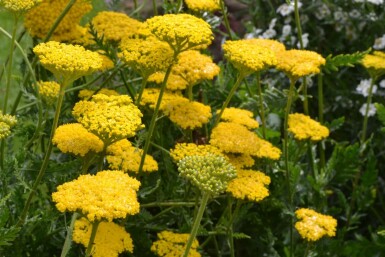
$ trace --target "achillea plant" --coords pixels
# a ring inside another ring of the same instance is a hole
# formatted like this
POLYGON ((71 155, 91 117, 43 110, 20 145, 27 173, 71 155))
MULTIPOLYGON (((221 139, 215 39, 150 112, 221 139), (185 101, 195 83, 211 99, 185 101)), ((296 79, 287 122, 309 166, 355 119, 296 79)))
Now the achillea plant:
POLYGON ((288 126, 289 126, 288 130, 292 133, 297 140, 305 140, 309 139, 313 141, 319 141, 329 136, 329 130, 327 127, 323 126, 318 122, 303 114, 296 113, 294 114, 289 114, 288 126))

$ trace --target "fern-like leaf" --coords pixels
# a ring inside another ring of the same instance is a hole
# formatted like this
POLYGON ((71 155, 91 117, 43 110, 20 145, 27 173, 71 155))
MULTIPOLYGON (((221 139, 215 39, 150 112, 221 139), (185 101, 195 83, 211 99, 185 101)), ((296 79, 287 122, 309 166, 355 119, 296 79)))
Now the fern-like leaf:
POLYGON ((343 54, 335 56, 330 55, 326 57, 326 63, 323 69, 326 73, 330 73, 338 71, 340 67, 354 67, 355 64, 360 63, 363 57, 371 51, 371 49, 362 52, 358 52, 351 54, 343 54))

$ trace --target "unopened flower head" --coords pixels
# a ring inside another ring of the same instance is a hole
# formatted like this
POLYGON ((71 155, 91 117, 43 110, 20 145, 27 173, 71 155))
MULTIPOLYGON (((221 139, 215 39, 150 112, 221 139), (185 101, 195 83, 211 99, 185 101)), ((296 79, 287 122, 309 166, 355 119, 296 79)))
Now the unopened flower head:
MULTIPOLYGON (((133 253, 134 246, 133 241, 129 233, 125 229, 125 228, 113 222, 100 222, 98 226, 97 232, 93 243, 92 254, 90 254, 94 257, 118 257, 120 253, 127 251, 133 253)), ((86 218, 81 218, 75 222, 74 228, 72 236, 74 242, 81 244, 87 248, 91 235, 92 229, 92 225, 86 218)))
POLYGON ((60 86, 57 82, 53 81, 42 81, 38 82, 39 93, 43 100, 47 105, 53 105, 56 101, 59 95, 60 90, 60 86))
POLYGON ((72 212, 78 211, 84 214, 90 222, 96 221, 107 220, 110 222, 114 219, 124 218, 128 215, 136 215, 139 211, 139 204, 136 193, 140 185, 139 181, 129 176, 122 171, 112 170, 99 171, 96 175, 80 175, 76 180, 58 186, 57 191, 52 194, 52 199, 56 204, 56 208, 61 212, 69 211, 72 212))
POLYGON ((36 5, 37 5, 43 0, 0 0, 0 6, 2 6, 6 9, 12 12, 17 13, 22 13, 27 11, 36 5))
POLYGON ((51 41, 46 43, 41 43, 33 49, 34 53, 38 56, 42 65, 54 74, 58 81, 68 84, 83 76, 90 75, 102 67, 102 60, 99 55, 99 54, 85 49, 81 46, 61 43, 55 41, 51 41))
POLYGON ((16 117, 11 115, 5 114, 1 114, 0 112, 0 139, 3 139, 7 137, 11 134, 11 128, 16 125, 17 121, 16 117))
POLYGON ((308 241, 316 241, 325 236, 333 237, 336 234, 337 220, 330 216, 317 213, 317 212, 311 209, 301 208, 295 212, 296 216, 299 221, 295 223, 295 227, 301 236, 303 238, 308 241))
POLYGON ((164 14, 166 15, 152 17, 145 22, 149 30, 160 40, 168 43, 174 51, 175 54, 191 49, 203 49, 208 47, 211 43, 213 39, 213 34, 210 25, 202 19, 201 19, 189 14, 164 14))
MULTIPOLYGON (((161 257, 182 256, 185 250, 185 245, 186 245, 190 235, 186 234, 175 233, 170 231, 163 231, 157 234, 158 240, 153 243, 151 247, 151 251, 161 257)), ((197 249, 200 243, 195 238, 190 249, 188 257, 199 257, 201 256, 197 249)))
MULTIPOLYGON (((122 170, 128 172, 138 173, 142 155, 144 150, 137 148, 131 144, 131 142, 126 139, 121 140, 116 142, 111 145, 107 148, 107 156, 106 158, 110 168, 113 169, 117 169, 122 170)), ((158 165, 152 156, 146 154, 142 171, 148 173, 153 172, 158 170, 158 165)))
POLYGON ((288 131, 292 133, 297 140, 306 140, 319 141, 329 136, 329 130, 327 127, 323 126, 318 122, 303 114, 297 113, 289 114, 288 125, 288 131))
POLYGON ((59 126, 55 131, 52 141, 63 153, 71 153, 83 157, 90 152, 97 153, 102 151, 104 145, 102 141, 95 135, 87 131, 81 124, 77 123, 72 123, 59 126))
POLYGON ((220 5, 219 1, 221 0, 185 0, 185 2, 187 6, 190 10, 197 11, 203 11, 214 12, 218 10, 220 10, 220 5))
POLYGON ((97 94, 101 94, 109 96, 119 96, 120 94, 116 91, 112 89, 110 89, 102 88, 101 90, 97 91, 88 89, 84 89, 80 90, 78 94, 78 98, 85 100, 89 100, 92 96, 97 94))
POLYGON ((367 70, 371 77, 376 79, 377 78, 383 75, 385 75, 385 53, 380 51, 375 51, 371 54, 367 54, 362 60, 362 64, 367 70))
POLYGON ((236 123, 244 126, 248 128, 249 129, 254 129, 259 127, 259 123, 253 118, 253 113, 250 111, 243 109, 236 108, 232 107, 225 109, 221 117, 221 120, 228 122, 236 123))
POLYGON ((182 177, 186 178, 203 192, 208 193, 212 195, 217 195, 224 192, 226 190, 228 182, 236 177, 236 170, 222 155, 208 154, 206 155, 197 155, 187 156, 181 160, 177 163, 179 172, 182 177))
POLYGON ((170 149, 170 155, 175 163, 179 161, 187 156, 197 155, 201 155, 203 156, 209 154, 221 155, 221 151, 217 148, 211 145, 198 145, 194 143, 179 143, 175 145, 174 149, 170 149))

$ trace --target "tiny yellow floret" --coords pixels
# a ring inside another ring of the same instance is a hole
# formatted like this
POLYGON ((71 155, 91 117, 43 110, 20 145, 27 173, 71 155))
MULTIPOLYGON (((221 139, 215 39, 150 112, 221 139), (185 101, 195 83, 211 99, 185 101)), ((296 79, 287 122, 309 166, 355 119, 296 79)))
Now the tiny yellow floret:
POLYGON ((53 105, 56 101, 59 95, 60 90, 60 86, 57 82, 53 81, 48 81, 42 82, 44 81, 39 81, 41 82, 38 82, 39 93, 43 100, 48 105, 53 105))
POLYGON ((307 140, 309 139, 313 141, 319 141, 324 139, 329 136, 329 130, 327 127, 323 126, 318 122, 303 114, 297 113, 289 114, 288 125, 288 131, 292 133, 297 140, 307 140))
POLYGON ((385 75, 385 52, 375 51, 371 54, 369 54, 365 55, 361 62, 362 62, 362 64, 367 70, 371 76, 377 79, 379 77, 383 75, 385 75))
POLYGON ((11 128, 16 125, 17 121, 16 117, 11 115, 5 114, 1 114, 1 109, 0 112, 0 139, 3 139, 7 137, 11 134, 11 128))

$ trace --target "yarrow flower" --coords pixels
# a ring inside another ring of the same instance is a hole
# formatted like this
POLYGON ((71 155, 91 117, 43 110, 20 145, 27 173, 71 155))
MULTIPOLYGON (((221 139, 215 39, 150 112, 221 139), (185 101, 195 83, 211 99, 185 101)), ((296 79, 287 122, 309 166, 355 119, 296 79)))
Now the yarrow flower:
MULTIPOLYGON (((131 144, 131 142, 126 139, 121 140, 116 142, 111 145, 107 148, 107 154, 106 158, 110 168, 113 169, 117 169, 125 171, 130 172, 138 173, 142 154, 143 154, 143 150, 135 147, 131 144)), ((142 171, 145 172, 153 172, 158 170, 158 165, 151 155, 146 155, 143 166, 142 171)))
POLYGON ((203 155, 197 155, 187 156, 181 160, 177 163, 179 172, 181 176, 187 179, 205 193, 208 193, 212 195, 217 195, 225 191, 227 187, 228 182, 235 178, 237 176, 235 168, 226 160, 226 158, 220 155, 211 154, 203 155))
MULTIPOLYGON (((127 233, 124 227, 118 225, 112 222, 100 222, 98 226, 97 232, 94 240, 93 245, 91 256, 96 257, 118 257, 120 253, 127 251, 133 253, 134 246, 133 241, 129 233, 127 233)), ((73 241, 87 247, 91 236, 92 225, 86 218, 81 218, 75 222, 74 229, 72 236, 73 241)))
POLYGON ((255 161, 251 155, 245 154, 239 154, 227 153, 223 155, 225 155, 228 159, 231 164, 237 169, 237 171, 247 167, 252 167, 255 163, 255 161))
POLYGON ((97 153, 102 151, 104 146, 103 142, 95 135, 87 131, 81 124, 77 123, 72 123, 59 126, 55 131, 52 141, 63 153, 71 153, 83 157, 90 152, 97 153))
POLYGON ((197 11, 203 11, 214 12, 221 9, 220 8, 219 0, 185 0, 185 2, 187 6, 190 10, 197 11))
POLYGON ((221 120, 228 122, 236 123, 244 126, 248 128, 249 129, 255 129, 259 127, 259 123, 253 118, 253 113, 250 111, 242 109, 231 107, 229 108, 225 108, 225 109, 221 117, 221 120))
POLYGON ((179 143, 175 145, 174 149, 170 149, 170 155, 174 162, 177 162, 186 157, 186 156, 199 155, 203 156, 209 154, 221 155, 221 151, 217 148, 213 146, 209 145, 198 145, 194 143, 179 143))
POLYGON ((301 208, 295 212, 296 216, 299 221, 295 223, 295 227, 303 239, 310 241, 316 241, 325 236, 333 237, 336 234, 337 220, 330 216, 326 215, 320 214, 313 210, 305 208, 301 208))
POLYGON ((259 171, 247 170, 237 170, 237 177, 230 181, 227 187, 226 191, 230 193, 234 197, 238 199, 243 199, 241 200, 247 199, 251 201, 258 202, 269 196, 269 192, 266 186, 269 185, 271 181, 270 177, 259 171))
POLYGON ((38 83, 39 93, 42 98, 46 103, 48 105, 53 105, 56 101, 59 95, 60 90, 60 86, 57 82, 51 81, 41 81, 39 82, 38 83))
POLYGON ((288 125, 288 131, 294 134, 294 137, 298 140, 305 140, 309 139, 313 141, 319 141, 329 136, 329 130, 327 127, 323 126, 318 122, 303 114, 297 113, 289 114, 288 125))
POLYGON ((11 134, 11 128, 16 125, 17 121, 16 117, 11 115, 5 114, 1 114, 0 112, 0 139, 3 139, 7 137, 11 134))
MULTIPOLYGON (((158 99, 160 90, 157 88, 146 88, 143 92, 142 98, 140 104, 143 106, 147 105, 152 109, 154 109, 158 99)), ((164 109, 165 104, 172 100, 178 99, 183 97, 179 91, 165 91, 163 95, 162 101, 161 103, 160 110, 164 109)))
POLYGON ((259 46, 270 50, 276 54, 281 53, 279 52, 284 51, 286 50, 285 45, 280 42, 276 40, 267 39, 261 38, 252 38, 247 40, 250 42, 259 46))
MULTIPOLYGON (((185 245, 186 245, 190 235, 186 234, 174 233, 170 231, 163 231, 157 234, 158 240, 153 243, 151 247, 151 251, 161 257, 182 256, 185 250, 185 245)), ((196 238, 193 242, 188 255, 190 257, 199 257, 201 256, 197 249, 199 247, 199 243, 196 238)))
POLYGON ((116 91, 111 89, 102 88, 101 90, 97 91, 88 89, 84 89, 80 90, 78 94, 78 98, 85 100, 86 100, 90 99, 93 95, 97 94, 101 94, 109 96, 117 96, 121 95, 116 91))
POLYGON ((371 77, 376 79, 377 78, 383 75, 385 75, 385 52, 375 51, 371 54, 369 54, 365 55, 361 62, 362 64, 367 70, 371 77))
POLYGON ((76 180, 65 183, 57 187, 57 192, 52 193, 52 199, 56 204, 56 208, 61 212, 69 211, 73 212, 78 211, 85 215, 89 221, 93 222, 95 221, 108 220, 110 223, 113 219, 124 218, 128 215, 136 215, 139 211, 139 205, 136 193, 140 185, 139 181, 129 176, 122 171, 112 170, 99 171, 96 175, 80 175, 76 180))
MULTIPOLYGON (((188 87, 188 82, 180 76, 176 74, 170 73, 170 74, 167 81, 166 88, 166 89, 171 91, 182 90, 186 89, 187 85, 188 87)), ((165 74, 164 72, 156 72, 149 76, 148 81, 150 82, 154 82, 157 84, 162 84, 164 80, 165 74)))
POLYGON ((37 5, 43 0, 0 0, 0 6, 4 6, 4 8, 12 12, 18 13, 27 11, 36 5, 37 5))

